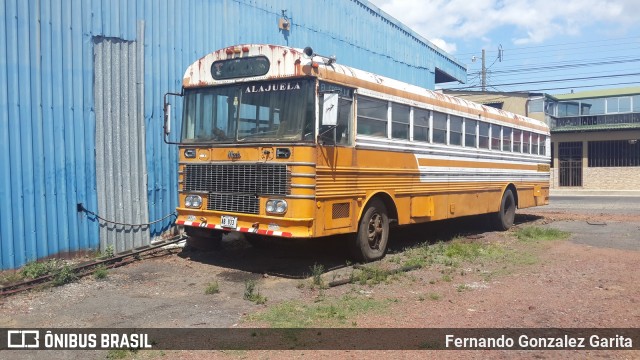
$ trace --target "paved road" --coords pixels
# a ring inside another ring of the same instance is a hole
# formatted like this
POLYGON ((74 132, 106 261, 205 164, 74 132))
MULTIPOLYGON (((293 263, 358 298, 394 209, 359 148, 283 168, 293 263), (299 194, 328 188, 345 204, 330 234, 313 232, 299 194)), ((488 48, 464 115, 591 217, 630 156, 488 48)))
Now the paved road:
POLYGON ((615 213, 634 214, 640 214, 640 196, 550 196, 549 205, 541 208, 545 210, 570 210, 584 212, 590 212, 599 211, 615 213))

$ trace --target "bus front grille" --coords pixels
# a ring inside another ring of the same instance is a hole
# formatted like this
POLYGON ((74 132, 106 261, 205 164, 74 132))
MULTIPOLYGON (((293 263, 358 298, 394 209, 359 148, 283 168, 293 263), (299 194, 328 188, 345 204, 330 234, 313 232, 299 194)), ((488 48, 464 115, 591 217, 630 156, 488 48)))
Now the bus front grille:
POLYGON ((256 195, 236 194, 218 194, 210 193, 208 199, 208 203, 207 210, 214 210, 232 212, 236 212, 254 214, 259 214, 259 199, 256 195))
POLYGON ((254 164, 186 164, 184 169, 183 188, 185 192, 197 191, 209 193, 208 210, 214 210, 257 214, 259 210, 259 195, 289 195, 291 191, 291 173, 286 164, 274 164, 256 163, 254 164))

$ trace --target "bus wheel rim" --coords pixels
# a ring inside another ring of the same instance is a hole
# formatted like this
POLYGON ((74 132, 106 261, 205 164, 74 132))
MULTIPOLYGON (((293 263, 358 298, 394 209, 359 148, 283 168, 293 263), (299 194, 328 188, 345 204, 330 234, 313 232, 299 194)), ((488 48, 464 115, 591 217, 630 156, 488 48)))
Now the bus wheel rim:
POLYGON ((383 233, 383 229, 382 216, 378 213, 373 213, 369 221, 367 236, 369 245, 371 249, 378 249, 382 238, 383 233))

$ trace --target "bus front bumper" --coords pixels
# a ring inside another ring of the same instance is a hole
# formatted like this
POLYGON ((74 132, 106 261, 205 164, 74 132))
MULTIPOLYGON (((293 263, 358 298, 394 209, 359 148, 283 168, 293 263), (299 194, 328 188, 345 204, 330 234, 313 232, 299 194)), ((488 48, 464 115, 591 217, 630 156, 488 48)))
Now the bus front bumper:
POLYGON ((234 231, 269 236, 292 238, 308 238, 313 236, 313 218, 290 218, 270 216, 245 214, 229 213, 206 211, 195 211, 192 209, 182 208, 178 208, 178 216, 176 220, 176 225, 197 227, 225 231, 234 231))

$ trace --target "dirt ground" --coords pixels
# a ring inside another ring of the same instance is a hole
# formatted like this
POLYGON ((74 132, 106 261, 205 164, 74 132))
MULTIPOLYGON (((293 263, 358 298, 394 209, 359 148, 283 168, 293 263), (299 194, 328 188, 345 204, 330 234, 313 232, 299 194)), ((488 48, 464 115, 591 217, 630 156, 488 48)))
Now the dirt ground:
MULTIPOLYGON (((295 304, 293 312, 311 309, 320 304, 346 305, 341 299, 354 299, 368 307, 335 316, 311 317, 303 326, 314 327, 489 328, 586 328, 591 327, 638 328, 640 324, 640 202, 632 208, 613 211, 577 206, 573 209, 552 206, 518 211, 516 228, 535 226, 556 228, 572 234, 565 240, 525 242, 515 239, 515 230, 503 233, 490 231, 481 217, 397 229, 393 232, 390 252, 382 262, 373 266, 396 268, 413 253, 405 249, 439 241, 475 241, 500 250, 500 256, 461 261, 456 265, 436 263, 377 282, 357 283, 323 289, 312 284, 313 265, 324 267, 323 283, 354 273, 339 239, 324 239, 311 244, 282 246, 266 249, 254 248, 243 240, 227 239, 219 251, 166 250, 152 258, 112 270, 104 281, 88 277, 64 286, 14 295, 0 300, 0 327, 22 328, 31 327, 263 327, 277 324, 269 314, 279 316, 276 310, 284 304, 295 304), (243 298, 248 280, 253 280, 267 303, 257 304, 243 298), (219 293, 207 296, 205 289, 215 281, 219 286, 219 293)), ((638 351, 427 351, 153 351, 123 354, 127 358, 203 359, 212 357, 233 359, 256 358, 421 358, 428 356, 451 358, 640 358, 638 351)), ((47 351, 48 358, 113 358, 115 354, 107 352, 47 351)), ((38 352, 5 351, 0 358, 42 358, 38 352)))

